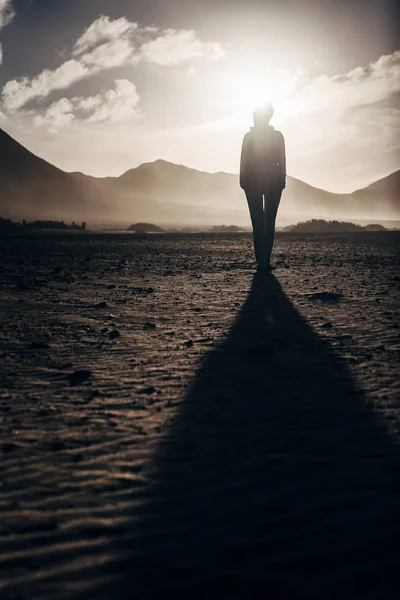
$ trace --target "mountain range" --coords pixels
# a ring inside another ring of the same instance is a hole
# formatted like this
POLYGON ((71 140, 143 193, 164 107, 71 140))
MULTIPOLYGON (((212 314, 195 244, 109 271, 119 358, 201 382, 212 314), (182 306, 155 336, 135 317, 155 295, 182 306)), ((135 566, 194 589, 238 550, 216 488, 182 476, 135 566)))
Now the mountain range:
MULTIPOLYGON (((101 223, 131 223, 135 221, 149 221, 164 225, 209 225, 225 223, 241 225, 249 223, 247 207, 243 192, 238 186, 238 175, 221 172, 208 173, 160 160, 129 170, 119 177, 96 178, 80 173, 67 173, 36 156, 0 129, 0 216, 9 218, 83 220, 90 224, 101 223)), ((300 219, 316 217, 325 218, 389 220, 400 218, 400 169, 390 175, 362 189, 349 194, 335 194, 312 186, 298 179, 288 176, 286 189, 282 198, 280 212, 281 220, 293 222, 300 219)))

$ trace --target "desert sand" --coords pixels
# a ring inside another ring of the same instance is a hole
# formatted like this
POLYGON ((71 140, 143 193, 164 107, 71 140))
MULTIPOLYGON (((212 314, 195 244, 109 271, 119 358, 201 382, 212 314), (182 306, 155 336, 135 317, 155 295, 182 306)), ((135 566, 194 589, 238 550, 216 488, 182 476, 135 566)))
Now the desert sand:
POLYGON ((279 598, 394 598, 399 536, 398 372, 399 336, 398 254, 399 232, 332 235, 279 234, 275 249, 276 272, 270 277, 255 277, 250 234, 156 236, 51 234, 0 240, 0 593, 2 600, 172 598, 274 599, 279 598))

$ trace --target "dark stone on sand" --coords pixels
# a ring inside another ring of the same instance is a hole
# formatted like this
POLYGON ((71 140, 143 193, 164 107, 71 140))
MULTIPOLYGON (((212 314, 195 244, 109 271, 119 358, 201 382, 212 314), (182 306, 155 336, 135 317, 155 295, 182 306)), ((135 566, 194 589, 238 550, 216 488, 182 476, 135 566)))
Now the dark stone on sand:
POLYGON ((64 450, 66 447, 66 445, 64 441, 57 439, 56 439, 49 442, 48 447, 51 450, 56 452, 59 451, 64 450))
POLYGON ((328 322, 326 322, 322 324, 321 327, 325 329, 329 329, 333 328, 333 327, 332 323, 328 322))
POLYGON ((145 322, 144 327, 145 330, 152 330, 156 329, 156 324, 149 322, 145 322))
POLYGON ((112 330, 109 334, 109 338, 112 339, 116 339, 120 337, 121 335, 119 331, 115 329, 116 330, 112 330))
POLYGON ((150 395, 155 393, 156 391, 155 387, 153 386, 149 386, 147 387, 146 387, 139 389, 137 393, 142 395, 145 394, 150 395))
POLYGON ((116 285, 114 284, 109 284, 111 285, 107 285, 106 288, 107 289, 115 289, 116 287, 116 285))
POLYGON ((1 448, 3 454, 6 454, 18 449, 18 446, 14 443, 10 442, 2 445, 1 448))
POLYGON ((151 294, 155 292, 155 289, 151 287, 134 287, 136 288, 132 288, 129 290, 133 293, 131 294, 151 294))
POLYGON ((107 302, 103 301, 103 302, 98 303, 93 306, 93 308, 103 309, 104 308, 108 308, 109 304, 108 306, 107 302))
POLYGON ((55 267, 53 271, 53 274, 56 275, 60 273, 61 273, 62 269, 62 267, 60 266, 56 267, 55 267))
POLYGON ((83 383, 92 376, 92 372, 89 370, 81 369, 83 370, 77 370, 67 376, 70 385, 73 386, 79 385, 83 383))
POLYGON ((312 300, 331 303, 339 303, 341 299, 342 295, 337 293, 331 292, 320 292, 318 293, 310 294, 309 297, 312 300))
POLYGON ((381 345, 380 345, 374 348, 375 351, 382 352, 386 350, 386 348, 383 344, 381 345))
POLYGON ((189 340, 185 342, 184 341, 184 346, 190 348, 188 347, 192 347, 194 344, 193 340, 189 340))

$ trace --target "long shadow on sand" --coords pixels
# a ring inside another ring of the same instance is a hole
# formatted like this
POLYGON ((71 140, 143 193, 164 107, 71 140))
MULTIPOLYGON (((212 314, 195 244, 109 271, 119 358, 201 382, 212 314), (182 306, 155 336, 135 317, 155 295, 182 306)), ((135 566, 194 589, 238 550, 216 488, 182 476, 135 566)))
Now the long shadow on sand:
POLYGON ((327 342, 317 336, 289 301, 275 277, 255 278, 249 295, 225 341, 207 355, 166 438, 158 448, 150 489, 125 548, 132 555, 124 561, 124 577, 115 586, 124 598, 329 598, 391 598, 396 563, 395 528, 396 497, 394 487, 396 472, 394 448, 346 367, 327 342))

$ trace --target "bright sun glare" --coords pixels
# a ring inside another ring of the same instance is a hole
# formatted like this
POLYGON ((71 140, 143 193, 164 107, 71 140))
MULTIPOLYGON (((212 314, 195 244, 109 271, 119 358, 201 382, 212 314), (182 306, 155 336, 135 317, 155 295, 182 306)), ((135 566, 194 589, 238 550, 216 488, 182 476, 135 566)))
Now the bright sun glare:
POLYGON ((268 80, 262 77, 243 77, 238 81, 237 96, 238 108, 241 116, 245 117, 251 115, 255 108, 262 106, 269 102, 274 106, 274 113, 275 119, 279 121, 283 120, 288 116, 287 112, 288 104, 287 100, 294 87, 294 80, 286 74, 279 73, 277 76, 268 80))

